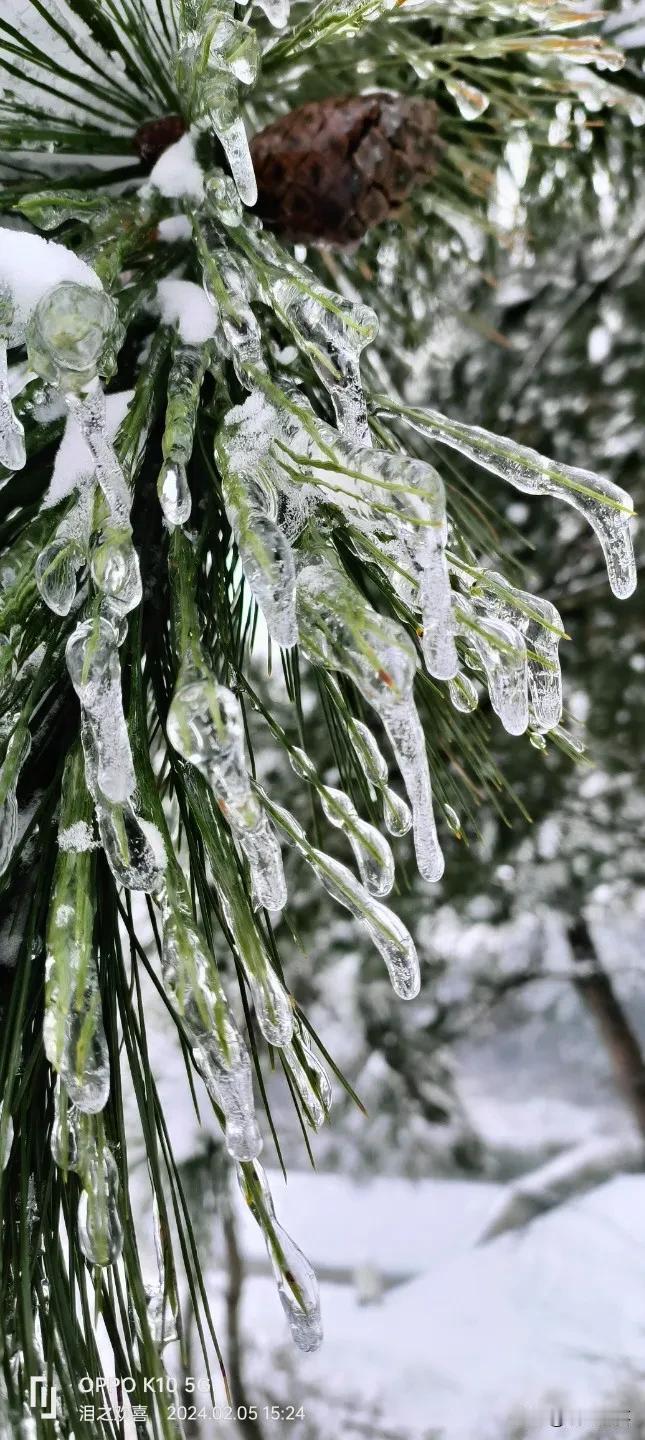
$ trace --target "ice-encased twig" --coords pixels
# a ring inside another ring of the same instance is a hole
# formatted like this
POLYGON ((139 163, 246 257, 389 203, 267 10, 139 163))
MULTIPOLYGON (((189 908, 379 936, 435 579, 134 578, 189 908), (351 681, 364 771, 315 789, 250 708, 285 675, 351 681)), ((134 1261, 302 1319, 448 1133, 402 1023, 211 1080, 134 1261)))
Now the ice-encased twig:
POLYGON ((262 1145, 254 1110, 251 1064, 246 1047, 236 1026, 213 962, 205 948, 187 911, 185 899, 180 896, 173 880, 170 876, 167 883, 155 896, 162 914, 162 965, 164 986, 181 1020, 191 1047, 196 1066, 203 1078, 211 1098, 223 1113, 226 1145, 230 1155, 239 1160, 254 1159, 260 1152, 262 1145))
POLYGON ((362 882, 371 894, 382 897, 390 893, 394 882, 394 859, 389 844, 375 827, 361 819, 350 796, 339 790, 320 783, 314 764, 304 752, 296 747, 290 753, 290 761, 295 772, 316 786, 324 813, 330 823, 346 835, 355 856, 362 882))
POLYGON ((190 518, 191 498, 186 469, 192 455, 196 422, 202 384, 211 348, 207 345, 188 345, 178 342, 174 351, 168 380, 165 424, 162 446, 164 461, 158 480, 158 494, 166 521, 173 525, 182 525, 190 518))
POLYGON ((276 1281, 279 1296, 289 1327, 292 1338, 299 1349, 308 1352, 318 1349, 323 1339, 318 1284, 314 1271, 305 1256, 277 1220, 274 1206, 266 1175, 261 1165, 256 1161, 252 1165, 238 1166, 238 1180, 242 1194, 263 1234, 276 1281))
POLYGON ((508 482, 523 493, 552 496, 570 505, 584 517, 596 533, 604 553, 611 588, 618 598, 628 598, 636 586, 636 571, 630 527, 634 512, 630 495, 614 484, 586 470, 560 464, 527 447, 478 427, 462 424, 435 411, 399 405, 380 395, 374 402, 376 412, 390 418, 395 415, 432 441, 449 446, 508 482))
POLYGON ((78 745, 67 760, 63 777, 59 834, 66 837, 64 849, 60 847, 54 873, 47 928, 45 1009, 43 1029, 45 1052, 50 1063, 59 1074, 73 1103, 84 1113, 97 1113, 105 1107, 109 1092, 109 1056, 103 1023, 94 938, 93 874, 94 854, 84 841, 76 849, 69 841, 70 834, 83 836, 92 814, 92 804, 84 782, 82 752, 78 745))
POLYGON ((4 759, 0 768, 0 876, 5 872, 11 860, 16 845, 18 833, 18 814, 17 789, 21 770, 29 754, 31 739, 28 727, 23 720, 18 720, 7 744, 4 759))

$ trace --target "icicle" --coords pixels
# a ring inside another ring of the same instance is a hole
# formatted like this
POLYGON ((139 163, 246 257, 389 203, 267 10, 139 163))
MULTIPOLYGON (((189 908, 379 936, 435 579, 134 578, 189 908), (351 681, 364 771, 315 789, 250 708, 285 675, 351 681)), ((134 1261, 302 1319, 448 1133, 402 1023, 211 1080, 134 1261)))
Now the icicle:
POLYGON ((460 623, 460 632, 467 640, 469 646, 485 671, 491 704, 507 732, 513 735, 523 734, 529 726, 528 674, 526 646, 522 635, 516 626, 504 620, 497 620, 489 615, 479 616, 471 602, 463 598, 458 602, 457 613, 460 623))
POLYGON ((373 787, 380 791, 383 805, 385 823, 388 832, 396 837, 400 837, 408 832, 412 826, 412 815, 406 802, 391 789, 388 783, 389 773, 387 764, 371 731, 361 722, 353 720, 353 738, 366 774, 373 787))
MULTIPOLYGON (((96 958, 93 942, 94 912, 92 901, 92 850, 76 851, 68 846, 59 853, 54 874, 47 929, 47 945, 45 1011, 43 1028, 45 1053, 64 1083, 71 1100, 81 1112, 94 1113, 103 1110, 110 1092, 109 1055, 103 1024, 96 958)), ((67 762, 63 778, 60 830, 69 832, 72 826, 86 823, 91 811, 91 802, 84 785, 82 754, 78 749, 67 762)))
POLYGON ((158 1284, 145 1287, 147 1306, 148 1320, 153 1340, 161 1347, 176 1340, 178 1336, 178 1318, 176 1294, 169 1295, 167 1290, 164 1233, 156 1193, 153 1198, 153 1234, 158 1276, 158 1284))
POLYGON ((91 565, 94 583, 118 608, 124 616, 139 605, 142 592, 138 557, 133 545, 130 518, 131 495, 108 431, 105 398, 102 388, 97 383, 83 398, 70 394, 66 396, 68 407, 78 424, 94 460, 96 478, 105 498, 107 515, 99 545, 93 551, 91 565))
POLYGON ((278 315, 286 324, 330 395, 341 435, 351 446, 369 446, 371 441, 360 377, 360 352, 377 336, 378 319, 370 307, 354 304, 311 284, 310 275, 306 284, 290 275, 275 279, 270 286, 270 302, 278 315))
POLYGON ((128 801, 136 789, 136 778, 123 706, 121 687, 121 673, 116 635, 112 626, 102 616, 78 624, 67 642, 66 655, 67 668, 95 742, 97 766, 97 784, 104 797, 115 804, 128 801))
POLYGON ((123 1235, 118 1206, 118 1192, 119 1184, 117 1167, 109 1147, 103 1142, 97 1146, 87 1167, 81 1174, 82 1192, 78 1209, 78 1224, 79 1242, 88 1263, 102 1267, 114 1264, 120 1259, 123 1243, 123 1235))
POLYGON ((13 856, 18 834, 18 817, 17 788, 21 771, 29 753, 31 742, 29 731, 23 723, 19 721, 8 742, 4 759, 0 769, 0 876, 5 872, 13 856))
POLYGON ((255 908, 281 909, 286 902, 286 888, 279 844, 252 789, 245 761, 243 716, 239 702, 230 690, 218 684, 205 665, 198 668, 191 662, 183 666, 178 679, 168 716, 168 735, 175 749, 204 774, 249 863, 255 908))
POLYGON ((293 1045, 288 1045, 283 1051, 283 1057, 289 1074, 301 1099, 307 1118, 312 1127, 317 1130, 321 1128, 325 1121, 326 1112, 307 1069, 295 1051, 293 1045))
POLYGON ((274 802, 268 802, 271 813, 284 832, 314 870, 324 887, 333 898, 357 918, 384 959, 394 991, 403 999, 412 999, 420 992, 420 976, 418 957, 414 943, 407 929, 394 913, 368 892, 347 867, 309 844, 303 829, 288 811, 274 802))
POLYGON ((323 1340, 318 1285, 314 1271, 305 1257, 277 1220, 269 1186, 262 1166, 257 1161, 251 1166, 238 1166, 238 1178, 242 1194, 264 1235, 267 1250, 275 1276, 279 1297, 288 1323, 292 1338, 299 1349, 308 1352, 318 1349, 323 1340))
POLYGON ((238 1160, 252 1159, 260 1153, 262 1144, 254 1111, 251 1064, 247 1050, 232 1017, 212 961, 203 948, 196 930, 169 888, 158 897, 162 913, 162 961, 164 986, 180 1016, 192 1049, 195 1062, 212 1099, 224 1114, 226 1147, 231 1155, 238 1160))
POLYGON ((415 647, 401 626, 372 610, 342 573, 327 563, 308 567, 299 576, 297 596, 300 639, 304 651, 313 662, 319 661, 348 673, 367 701, 378 713, 392 745, 412 808, 415 847, 420 873, 428 880, 437 881, 443 872, 443 861, 433 817, 431 788, 424 734, 414 705, 413 689, 416 661, 415 647))
POLYGON ((256 204, 257 190, 248 141, 239 111, 238 82, 251 85, 256 77, 259 60, 259 49, 255 31, 233 17, 233 0, 184 0, 180 7, 180 48, 178 58, 178 92, 191 97, 192 118, 199 126, 212 128, 224 151, 241 198, 248 205, 256 204))
POLYGON ((263 426, 265 411, 260 407, 256 416, 249 410, 248 405, 230 413, 216 440, 215 454, 222 480, 226 512, 237 543, 246 580, 265 618, 270 635, 280 646, 289 647, 297 642, 297 629, 295 609, 296 571, 292 547, 277 521, 278 497, 272 478, 271 469, 264 461, 263 449, 267 439, 263 426), (253 429, 254 418, 260 421, 259 433, 253 429))
POLYGON ((176 344, 168 381, 165 426, 162 444, 164 462, 158 481, 158 493, 164 516, 169 524, 182 525, 188 520, 191 510, 191 498, 187 480, 186 469, 192 455, 197 414, 202 384, 209 356, 209 346, 176 344))
POLYGON ((230 931, 248 984, 251 992, 260 1030, 268 1043, 281 1048, 290 1042, 293 1032, 293 1013, 289 997, 274 970, 265 951, 261 934, 257 927, 248 923, 248 916, 238 895, 227 895, 218 887, 223 914, 230 931))
POLYGON ((549 602, 513 586, 499 573, 486 571, 469 594, 485 617, 490 614, 509 624, 524 637, 527 649, 528 681, 532 720, 537 730, 550 730, 560 722, 562 711, 562 685, 558 651, 564 628, 556 607, 549 602), (479 593, 482 589, 487 591, 482 605, 479 593))
POLYGON ((8 372, 7 349, 8 341, 15 340, 19 337, 13 335, 14 317, 14 304, 8 287, 0 280, 0 465, 12 472, 22 469, 26 462, 25 438, 23 425, 15 415, 11 398, 8 372))
POLYGON ((617 597, 626 598, 633 593, 636 583, 636 571, 629 523, 634 513, 630 496, 619 487, 585 470, 559 464, 530 448, 482 429, 462 424, 431 410, 400 408, 379 397, 376 408, 387 414, 399 413, 404 420, 429 439, 449 446, 508 482, 523 493, 549 495, 569 504, 583 516, 594 530, 603 549, 611 588, 617 597))
POLYGON ((208 250, 201 249, 204 275, 204 288, 211 303, 219 310, 222 330, 235 371, 241 384, 248 389, 250 384, 246 368, 251 367, 260 372, 266 372, 261 329, 251 306, 252 290, 251 277, 241 258, 223 246, 210 246, 208 250))
POLYGON ((340 790, 319 784, 316 770, 306 753, 297 748, 291 752, 290 759, 296 773, 316 784, 324 813, 329 822, 346 835, 354 852, 362 882, 370 893, 381 897, 390 893, 394 882, 394 860, 389 844, 375 827, 361 819, 351 798, 340 790))
POLYGON ((478 707, 478 696, 476 688, 470 677, 460 670, 449 682, 449 695, 453 707, 461 713, 471 713, 478 707))

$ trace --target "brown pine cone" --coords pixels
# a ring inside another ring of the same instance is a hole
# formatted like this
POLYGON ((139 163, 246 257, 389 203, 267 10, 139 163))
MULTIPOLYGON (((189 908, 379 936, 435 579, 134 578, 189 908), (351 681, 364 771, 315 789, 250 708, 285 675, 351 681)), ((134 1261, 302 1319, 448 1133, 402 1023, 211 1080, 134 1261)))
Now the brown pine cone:
POLYGON ((144 122, 137 130, 133 138, 134 147, 143 161, 153 165, 168 148, 181 138, 185 131, 186 127, 181 115, 169 115, 144 122))
POLYGON ((432 176, 437 164, 437 109, 433 102, 384 93, 361 96, 343 96, 307 103, 266 127, 250 141, 258 188, 256 212, 267 226, 290 240, 343 246, 357 241, 373 226, 392 216, 415 188, 432 176))

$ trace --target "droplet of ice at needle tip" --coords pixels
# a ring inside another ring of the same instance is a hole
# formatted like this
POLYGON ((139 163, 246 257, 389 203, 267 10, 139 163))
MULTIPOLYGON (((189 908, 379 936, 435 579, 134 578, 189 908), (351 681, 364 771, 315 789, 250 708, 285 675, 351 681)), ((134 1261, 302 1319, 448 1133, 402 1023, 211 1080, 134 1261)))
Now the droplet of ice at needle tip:
POLYGON ((276 1282, 278 1293, 293 1341, 304 1353, 319 1349, 323 1339, 318 1282, 314 1270, 302 1252, 277 1220, 271 1193, 263 1167, 256 1161, 252 1168, 252 1179, 248 1177, 243 1168, 238 1166, 238 1179, 242 1193, 263 1233, 276 1282))

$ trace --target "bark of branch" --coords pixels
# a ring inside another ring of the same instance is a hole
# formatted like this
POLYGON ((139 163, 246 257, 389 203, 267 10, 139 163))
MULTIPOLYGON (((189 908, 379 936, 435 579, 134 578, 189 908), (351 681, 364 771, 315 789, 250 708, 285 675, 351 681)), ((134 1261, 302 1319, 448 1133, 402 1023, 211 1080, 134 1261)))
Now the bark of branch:
POLYGON ((595 1023, 609 1056, 616 1084, 628 1105, 641 1135, 645 1140, 645 1061, 639 1041, 616 994, 609 976, 601 964, 586 920, 581 916, 568 928, 568 937, 574 960, 586 969, 572 980, 576 990, 595 1023))

